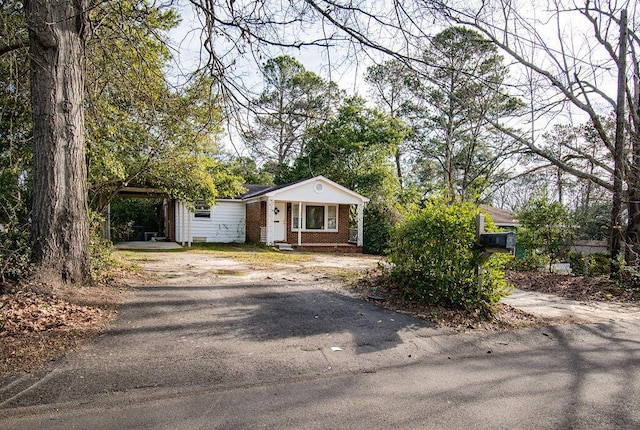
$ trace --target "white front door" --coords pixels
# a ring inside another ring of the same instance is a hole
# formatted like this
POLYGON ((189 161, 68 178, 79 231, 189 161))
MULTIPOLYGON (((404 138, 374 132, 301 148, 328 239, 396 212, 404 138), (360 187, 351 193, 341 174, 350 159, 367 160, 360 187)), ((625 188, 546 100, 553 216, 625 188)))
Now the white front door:
POLYGON ((282 202, 276 202, 274 208, 273 228, 274 234, 274 241, 285 241, 286 235, 286 204, 282 202))

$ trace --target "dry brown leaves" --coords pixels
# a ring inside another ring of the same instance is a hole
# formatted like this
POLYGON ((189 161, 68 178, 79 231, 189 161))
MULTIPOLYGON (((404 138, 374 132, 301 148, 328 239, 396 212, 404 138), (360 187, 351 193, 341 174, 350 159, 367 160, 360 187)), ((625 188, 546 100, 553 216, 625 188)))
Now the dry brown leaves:
POLYGON ((524 312, 503 303, 499 303, 494 310, 493 314, 489 315, 471 310, 454 309, 441 306, 435 306, 407 299, 398 289, 388 283, 386 278, 377 270, 370 273, 350 288, 359 297, 383 307, 419 318, 459 332, 478 331, 497 331, 514 330, 529 327, 541 326, 548 324, 549 320, 524 312))
POLYGON ((100 319, 104 311, 99 308, 75 305, 59 299, 39 295, 34 292, 19 291, 14 294, 5 294, 0 297, 0 338, 21 333, 40 332, 53 329, 64 330, 74 329, 82 326, 91 325, 94 320, 100 319))
POLYGON ((615 282, 603 277, 592 277, 576 276, 543 272, 506 272, 506 278, 508 282, 523 290, 536 291, 555 295, 578 301, 600 301, 624 303, 640 302, 640 289, 627 289, 615 282))
POLYGON ((105 286, 81 287, 54 287, 33 283, 14 287, 0 297, 0 376, 31 371, 77 347, 105 330, 109 322, 115 315, 116 305, 123 300, 125 290, 121 287, 105 286))
MULTIPOLYGON (((396 311, 412 315, 461 332, 478 330, 487 331, 500 331, 539 326, 557 322, 527 313, 502 303, 499 304, 491 317, 476 312, 429 305, 406 299, 398 289, 388 284, 384 276, 375 271, 351 288, 359 297, 396 311)), ((509 283, 520 289, 552 294, 578 301, 603 301, 625 303, 640 302, 640 291, 627 289, 606 278, 586 277, 540 272, 506 272, 506 278, 509 283)))

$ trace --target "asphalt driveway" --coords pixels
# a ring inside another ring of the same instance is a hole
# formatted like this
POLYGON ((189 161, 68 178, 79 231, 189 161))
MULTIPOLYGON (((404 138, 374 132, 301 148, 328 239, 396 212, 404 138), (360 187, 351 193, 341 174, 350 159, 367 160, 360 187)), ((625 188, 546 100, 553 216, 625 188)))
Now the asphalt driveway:
POLYGON ((207 261, 207 269, 199 272, 187 267, 202 256, 183 256, 188 263, 168 269, 159 261, 154 262, 175 275, 162 277, 156 284, 139 286, 121 309, 113 328, 80 350, 38 372, 0 381, 0 428, 22 429, 121 428, 442 428, 640 428, 640 325, 636 320, 524 330, 519 332, 458 334, 338 293, 311 270, 276 277, 252 270, 249 276, 222 274, 221 268, 238 268, 228 261, 207 261))

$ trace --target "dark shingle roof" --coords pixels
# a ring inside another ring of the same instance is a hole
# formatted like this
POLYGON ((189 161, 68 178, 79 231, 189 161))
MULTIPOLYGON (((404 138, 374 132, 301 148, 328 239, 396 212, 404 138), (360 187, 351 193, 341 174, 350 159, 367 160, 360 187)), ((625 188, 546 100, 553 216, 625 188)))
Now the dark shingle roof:
POLYGON ((272 191, 288 187, 307 180, 309 178, 296 181, 290 183, 277 185, 264 185, 250 184, 242 185, 249 191, 236 197, 238 199, 244 200, 247 199, 263 195, 272 191))

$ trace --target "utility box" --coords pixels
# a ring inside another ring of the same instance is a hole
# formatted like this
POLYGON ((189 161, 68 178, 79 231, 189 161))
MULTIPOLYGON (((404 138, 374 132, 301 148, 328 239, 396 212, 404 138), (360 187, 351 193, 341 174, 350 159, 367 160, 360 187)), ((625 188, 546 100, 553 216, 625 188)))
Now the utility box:
POLYGON ((480 245, 486 248, 495 248, 500 249, 511 250, 515 249, 516 244, 515 233, 513 232, 501 232, 497 233, 480 233, 479 238, 480 245))

